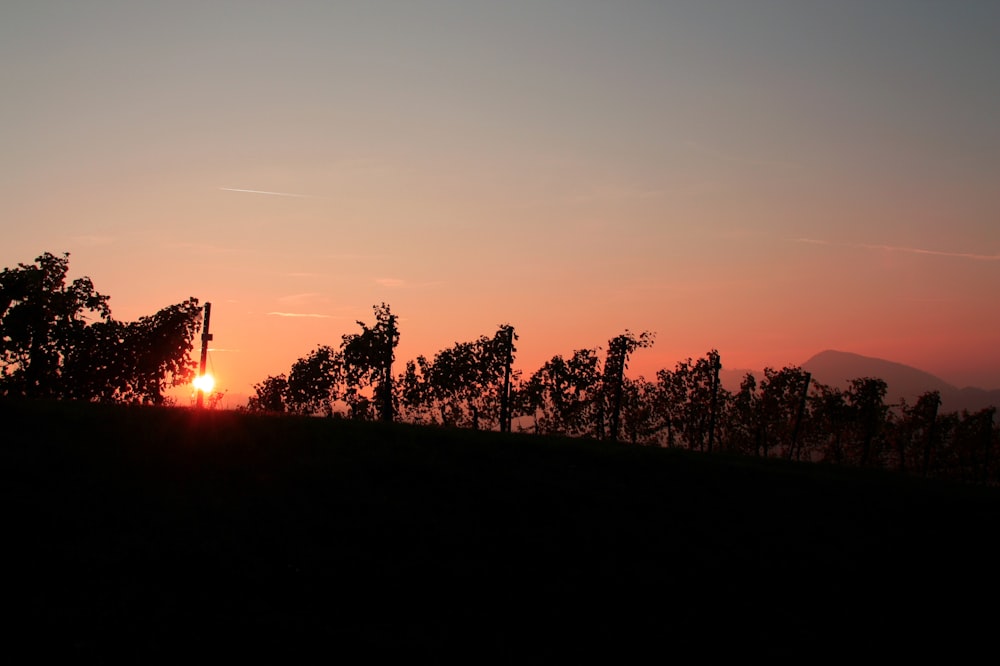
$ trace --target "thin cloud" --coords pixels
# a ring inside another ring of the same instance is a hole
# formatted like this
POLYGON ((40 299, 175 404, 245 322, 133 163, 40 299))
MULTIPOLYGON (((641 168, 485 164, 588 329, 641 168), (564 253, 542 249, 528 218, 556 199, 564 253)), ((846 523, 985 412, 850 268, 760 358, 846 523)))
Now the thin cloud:
POLYGON ((392 289, 395 288, 420 288, 434 286, 442 283, 439 281, 435 281, 419 283, 411 283, 403 279, 395 278, 375 278, 375 283, 383 287, 392 289))
POLYGON ((1000 254, 987 255, 975 253, 942 251, 904 246, 870 244, 860 243, 842 243, 818 239, 804 238, 795 238, 794 242, 819 245, 826 245, 848 247, 853 247, 871 250, 877 250, 915 254, 959 258, 980 261, 1000 261, 1000 254))
POLYGON ((393 258, 393 255, 381 253, 372 254, 354 253, 334 253, 326 255, 326 258, 333 259, 362 259, 366 260, 379 259, 393 258))
POLYGON ((861 247, 868 249, 876 249, 917 254, 951 257, 970 259, 980 261, 1000 261, 1000 254, 988 255, 973 253, 951 252, 908 247, 903 246, 873 245, 862 244, 861 247))
POLYGON ((170 250, 184 250, 196 253, 205 254, 230 254, 246 252, 246 250, 241 248, 222 247, 214 245, 189 242, 168 242, 163 244, 164 248, 170 250))
POLYGON ((253 189, 235 188, 219 187, 218 189, 222 191, 241 193, 245 193, 296 198, 318 198, 313 195, 295 193, 272 191, 257 190, 253 189))
POLYGON ((110 236, 86 235, 75 236, 75 241, 83 245, 90 247, 107 245, 115 243, 118 237, 110 236))
POLYGON ((305 301, 313 300, 322 295, 316 292, 308 292, 304 293, 292 294, 279 297, 277 300, 282 303, 301 303, 305 301))
POLYGON ((273 311, 264 313, 269 316, 274 316, 286 318, 333 318, 332 315, 316 313, 297 313, 287 312, 273 311))

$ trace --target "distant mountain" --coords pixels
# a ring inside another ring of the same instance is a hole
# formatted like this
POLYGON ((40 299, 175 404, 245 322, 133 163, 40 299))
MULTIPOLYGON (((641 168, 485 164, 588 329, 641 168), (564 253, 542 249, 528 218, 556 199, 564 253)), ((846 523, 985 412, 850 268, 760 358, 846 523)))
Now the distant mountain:
POLYGON ((758 381, 764 376, 762 370, 753 370, 744 368, 738 369, 731 369, 723 367, 720 372, 720 383, 722 387, 729 391, 734 393, 739 391, 742 382, 747 374, 753 374, 758 381))
POLYGON ((804 362, 801 367, 811 373, 816 381, 835 387, 845 388, 851 379, 863 377, 877 377, 887 382, 887 402, 893 403, 905 398, 910 405, 923 393, 938 390, 942 399, 942 411, 978 410, 988 406, 1000 406, 1000 390, 989 391, 977 388, 966 388, 960 389, 936 376, 913 367, 882 359, 845 352, 828 350, 819 353, 804 362))

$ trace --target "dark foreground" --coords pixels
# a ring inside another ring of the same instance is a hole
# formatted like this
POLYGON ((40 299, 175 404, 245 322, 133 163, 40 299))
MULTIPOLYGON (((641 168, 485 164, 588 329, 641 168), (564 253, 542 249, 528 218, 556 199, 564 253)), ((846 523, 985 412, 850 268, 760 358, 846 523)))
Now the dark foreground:
POLYGON ((602 657, 622 662, 692 658, 784 656, 805 662, 830 657, 970 657, 996 648, 999 492, 930 484, 890 475, 513 435, 190 411, 0 402, 3 430, 0 463, 6 580, 6 645, 37 655, 73 655, 95 661, 168 662, 255 658, 307 661, 401 657, 440 661, 528 663, 602 657))

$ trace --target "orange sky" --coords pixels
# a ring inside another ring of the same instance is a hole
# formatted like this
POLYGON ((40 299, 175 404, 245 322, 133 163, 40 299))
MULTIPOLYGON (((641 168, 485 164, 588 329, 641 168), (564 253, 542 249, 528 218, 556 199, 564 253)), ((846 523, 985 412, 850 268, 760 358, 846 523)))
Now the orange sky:
POLYGON ((602 344, 625 329, 656 331, 656 346, 636 353, 630 372, 646 374, 717 347, 730 369, 798 364, 823 349, 839 349, 915 365, 958 385, 1000 388, 1000 196, 1000 87, 1000 10, 995 3, 867 2, 531 2, 284 3, 178 2, 145 6, 98 0, 86 3, 14 3, 0 7, 0 145, 1 265, 29 262, 43 252, 71 252, 71 273, 91 276, 119 319, 130 320, 191 296, 213 303, 213 366, 231 407, 242 402, 254 382, 282 372, 320 343, 335 345, 383 300, 401 317, 398 363, 513 324, 520 335, 518 365, 528 374, 553 355, 602 344))

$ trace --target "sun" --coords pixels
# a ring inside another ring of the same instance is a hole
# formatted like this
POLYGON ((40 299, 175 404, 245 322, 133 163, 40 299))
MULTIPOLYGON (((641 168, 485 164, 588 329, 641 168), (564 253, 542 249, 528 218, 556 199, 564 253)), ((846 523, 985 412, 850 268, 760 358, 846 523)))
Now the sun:
POLYGON ((215 382, 214 377, 210 374, 206 374, 195 378, 192 383, 195 389, 209 395, 214 388, 215 382))

